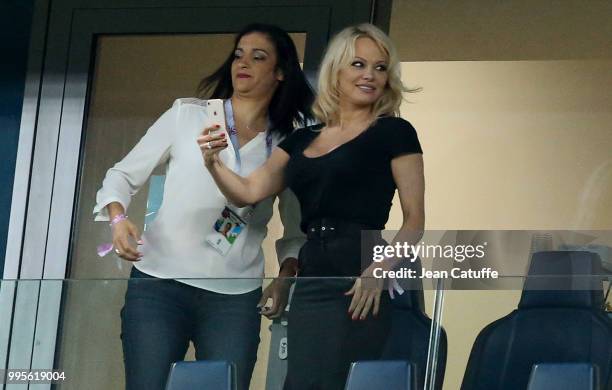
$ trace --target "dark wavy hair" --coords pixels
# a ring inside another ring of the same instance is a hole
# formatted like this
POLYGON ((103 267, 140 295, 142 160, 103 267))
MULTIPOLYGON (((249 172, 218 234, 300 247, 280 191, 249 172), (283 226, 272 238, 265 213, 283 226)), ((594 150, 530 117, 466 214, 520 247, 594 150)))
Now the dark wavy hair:
POLYGON ((287 32, 276 26, 258 23, 254 23, 247 26, 236 36, 232 50, 222 65, 213 73, 201 80, 197 90, 198 98, 210 98, 229 99, 233 93, 233 87, 231 77, 231 66, 234 59, 234 52, 241 38, 245 35, 255 32, 265 34, 275 48, 277 56, 277 68, 282 71, 284 78, 278 85, 269 105, 268 114, 273 126, 273 131, 283 134, 290 134, 296 125, 300 127, 306 126, 306 122, 313 119, 311 108, 315 96, 312 89, 300 67, 297 51, 294 43, 287 32))

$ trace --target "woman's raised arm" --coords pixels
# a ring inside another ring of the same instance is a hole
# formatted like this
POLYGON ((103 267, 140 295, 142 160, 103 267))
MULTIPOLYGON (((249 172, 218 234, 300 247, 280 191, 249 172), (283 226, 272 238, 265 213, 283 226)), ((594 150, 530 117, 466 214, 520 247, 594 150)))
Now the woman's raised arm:
POLYGON ((205 164, 221 191, 229 201, 239 207, 254 204, 272 195, 278 194, 285 188, 284 177, 284 169, 289 159, 289 155, 280 148, 275 148, 267 161, 248 176, 243 178, 230 170, 218 157, 219 152, 228 147, 224 134, 208 134, 216 128, 207 128, 198 139, 198 144, 202 152, 205 164))

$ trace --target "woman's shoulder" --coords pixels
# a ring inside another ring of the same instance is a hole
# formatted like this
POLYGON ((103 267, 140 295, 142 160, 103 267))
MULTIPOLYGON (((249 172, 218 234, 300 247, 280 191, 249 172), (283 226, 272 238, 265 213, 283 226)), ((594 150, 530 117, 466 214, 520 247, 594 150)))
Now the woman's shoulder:
POLYGON ((195 120, 200 121, 207 116, 206 107, 207 100, 194 97, 189 97, 185 98, 176 98, 168 111, 173 113, 177 121, 181 122, 195 120))
POLYGON ((301 132, 302 136, 310 136, 318 134, 322 130, 325 125, 326 124, 320 123, 316 123, 318 124, 314 124, 296 129, 293 133, 300 132, 301 132))
POLYGON ((206 99, 202 99, 194 97, 188 97, 184 98, 179 98, 175 99, 172 105, 172 109, 185 108, 191 108, 201 110, 206 108, 206 99))
POLYGON ((422 150, 417 132, 410 122, 400 117, 390 117, 382 117, 378 119, 376 125, 379 129, 372 133, 379 137, 377 141, 384 145, 386 149, 390 151, 393 157, 406 153, 422 153, 422 150))
POLYGON ((188 98, 176 98, 173 102, 170 107, 166 109, 166 114, 172 114, 176 116, 183 116, 189 113, 206 113, 206 100, 197 98, 190 97, 188 98))
POLYGON ((195 97, 186 97, 184 98, 178 98, 174 101, 174 105, 188 105, 205 106, 205 102, 208 100, 195 97))
POLYGON ((297 148, 303 147, 309 143, 313 139, 318 135, 324 124, 315 124, 304 127, 296 129, 288 135, 280 142, 279 147, 280 147, 289 153, 297 148))
POLYGON ((414 138, 418 137, 416 130, 410 122, 403 118, 390 116, 385 116, 377 119, 373 126, 377 130, 372 132, 377 137, 383 137, 386 139, 394 140, 398 138, 402 138, 407 137, 414 138))
POLYGON ((401 117, 391 116, 385 116, 379 118, 376 123, 376 126, 391 130, 395 129, 397 130, 401 130, 416 131, 413 125, 407 120, 401 117))
POLYGON ((291 138, 295 140, 302 140, 309 139, 315 137, 319 134, 321 130, 324 126, 324 124, 314 124, 296 129, 287 135, 286 139, 291 138))

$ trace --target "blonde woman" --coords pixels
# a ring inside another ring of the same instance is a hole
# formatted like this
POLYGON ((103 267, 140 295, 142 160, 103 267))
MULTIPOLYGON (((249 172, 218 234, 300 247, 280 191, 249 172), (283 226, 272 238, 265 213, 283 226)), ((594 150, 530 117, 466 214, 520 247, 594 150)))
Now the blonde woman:
POLYGON ((299 253, 299 276, 318 277, 358 277, 343 279, 298 279, 290 311, 288 335, 289 359, 285 389, 343 389, 351 361, 379 359, 389 325, 389 297, 381 294, 382 286, 372 278, 376 267, 392 267, 392 262, 374 263, 361 261, 361 231, 370 229, 381 230, 387 221, 394 192, 398 188, 403 214, 403 223, 399 235, 422 230, 424 225, 424 187, 422 151, 415 129, 406 121, 398 117, 403 92, 408 91, 400 80, 400 66, 392 43, 384 33, 372 25, 364 24, 343 29, 331 42, 321 65, 318 84, 319 94, 312 109, 322 124, 298 130, 279 145, 265 164, 247 177, 240 177, 232 173, 218 158, 218 153, 225 148, 225 143, 206 129, 199 140, 207 167, 227 198, 239 205, 252 204, 287 187, 292 189, 300 201, 302 214, 301 228, 309 237, 299 253), (212 141, 212 150, 203 146, 212 141))

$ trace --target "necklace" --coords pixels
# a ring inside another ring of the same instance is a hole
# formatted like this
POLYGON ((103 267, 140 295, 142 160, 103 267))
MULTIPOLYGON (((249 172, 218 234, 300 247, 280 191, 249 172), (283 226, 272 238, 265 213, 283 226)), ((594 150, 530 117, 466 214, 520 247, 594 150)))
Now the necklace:
MULTIPOLYGON (((259 129, 255 128, 252 123, 244 125, 244 127, 240 125, 240 128, 245 128, 248 132, 255 133, 259 133, 267 131, 269 127, 269 121, 265 126, 259 129)), ((235 135, 236 134, 237 134, 239 119, 234 116, 235 114, 233 107, 234 103, 233 98, 229 98, 228 101, 229 106, 232 112, 232 115, 234 119, 232 122, 233 122, 233 129, 231 129, 235 135)), ((242 122, 241 119, 240 122, 242 122)))
MULTIPOLYGON (((261 128, 256 128, 251 124, 247 124, 243 127, 249 132, 254 133, 259 133, 264 132, 268 130, 268 125, 265 126, 261 128)), ((237 123, 235 123, 235 127, 238 128, 237 123)))
POLYGON ((268 127, 269 126, 266 126, 260 129, 253 128, 249 125, 246 125, 246 129, 249 131, 253 132, 257 132, 258 133, 267 131, 268 127))

